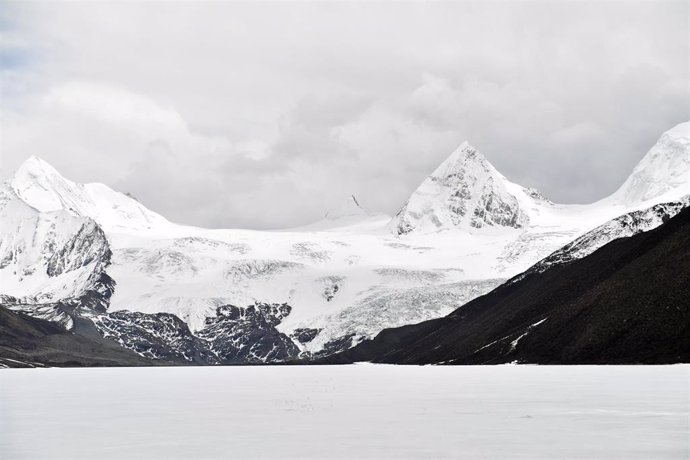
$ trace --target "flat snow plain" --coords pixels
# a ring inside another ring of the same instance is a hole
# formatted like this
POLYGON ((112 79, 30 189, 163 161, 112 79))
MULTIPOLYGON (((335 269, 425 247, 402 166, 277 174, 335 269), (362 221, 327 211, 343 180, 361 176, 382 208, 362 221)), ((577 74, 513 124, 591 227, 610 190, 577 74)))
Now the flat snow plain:
POLYGON ((690 433, 690 366, 524 366, 442 367, 364 365, 344 366, 298 366, 71 369, 25 369, 0 371, 0 454, 5 458, 382 458, 688 458, 690 433))

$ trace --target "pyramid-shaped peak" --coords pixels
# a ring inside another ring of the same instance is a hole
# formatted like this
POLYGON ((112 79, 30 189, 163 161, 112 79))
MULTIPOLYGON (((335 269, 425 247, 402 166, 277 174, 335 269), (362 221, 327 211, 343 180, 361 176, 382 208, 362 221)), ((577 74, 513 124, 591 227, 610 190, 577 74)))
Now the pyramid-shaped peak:
POLYGON ((453 153, 452 155, 456 154, 467 157, 476 157, 483 158, 482 154, 473 146, 466 140, 464 140, 453 153))
POLYGON ((391 223, 391 227, 399 234, 408 233, 415 230, 430 231, 452 228, 463 228, 504 227, 519 228, 527 225, 528 217, 522 209, 518 200, 510 191, 516 186, 511 183, 493 167, 479 151, 467 142, 463 142, 428 178, 423 181, 391 223))
POLYGON ((438 180, 451 179, 459 175, 472 174, 473 171, 481 171, 485 174, 490 174, 502 179, 503 177, 484 156, 481 152, 466 141, 465 141, 444 161, 440 165, 429 177, 438 180))
POLYGON ((453 152, 442 164, 451 164, 473 162, 485 162, 486 160, 484 156, 474 147, 467 141, 463 141, 453 152))

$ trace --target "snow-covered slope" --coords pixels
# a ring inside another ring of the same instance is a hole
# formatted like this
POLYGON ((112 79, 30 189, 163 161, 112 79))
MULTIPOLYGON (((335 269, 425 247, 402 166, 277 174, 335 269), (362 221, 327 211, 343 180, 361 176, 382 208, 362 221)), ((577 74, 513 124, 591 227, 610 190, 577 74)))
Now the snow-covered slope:
MULTIPOLYGON (((631 233, 622 216, 685 197, 690 193, 688 123, 665 133, 617 193, 591 205, 558 205, 506 179, 474 148, 464 143, 415 191, 395 219, 364 212, 353 197, 345 200, 318 223, 296 229, 279 231, 211 230, 174 224, 132 199, 101 184, 77 184, 64 178, 48 164, 32 156, 0 192, 0 268, 1 294, 14 298, 14 308, 36 313, 54 311, 56 320, 74 318, 74 307, 87 298, 90 306, 76 313, 91 320, 101 332, 141 352, 217 362, 250 357, 254 360, 286 359, 298 353, 316 355, 338 351, 384 329, 441 316, 520 273, 574 240, 590 246, 631 233), (255 305, 281 305, 288 304, 276 322, 257 312, 255 305), (595 238, 576 240, 597 227, 603 228, 595 238), (187 326, 181 325, 165 313, 179 317, 187 326), (241 319, 227 320, 226 310, 241 319), (188 349, 199 345, 194 358, 188 349), (220 345, 225 340, 233 343, 230 348, 220 345)), ((662 222, 658 213, 639 224, 646 230, 662 222)), ((570 247, 567 257, 578 257, 586 249, 570 247)))
POLYGON ((98 183, 86 184, 78 184, 64 178, 48 163, 32 155, 21 165, 10 182, 10 188, 22 201, 40 212, 65 211, 72 215, 92 218, 108 231, 128 230, 133 231, 148 230, 171 225, 165 218, 149 210, 132 198, 124 194, 116 192, 103 184, 98 183))
POLYGON ((611 197, 611 201, 617 201, 625 205, 632 205, 653 200, 661 202, 674 200, 680 196, 690 194, 690 150, 690 121, 678 125, 662 135, 658 141, 639 163, 625 182, 611 197))
POLYGON ((327 219, 334 220, 350 217, 359 217, 366 216, 367 212, 363 209, 354 195, 349 196, 329 208, 324 217, 327 219))
POLYGON ((324 215, 323 219, 303 226, 289 229, 287 231, 309 232, 337 230, 344 231, 351 226, 352 231, 360 233, 369 229, 376 230, 382 228, 382 223, 390 221, 390 216, 379 213, 373 213, 364 209, 354 195, 350 195, 340 199, 336 202, 330 203, 324 215))
POLYGON ((6 297, 4 303, 15 309, 26 310, 22 305, 31 305, 30 311, 40 311, 35 316, 59 322, 70 329, 74 322, 65 314, 65 307, 71 310, 84 308, 104 312, 112 292, 113 281, 105 274, 105 268, 110 262, 111 253, 105 233, 93 219, 75 215, 62 209, 40 212, 20 199, 10 187, 6 185, 0 188, 0 293, 6 297))

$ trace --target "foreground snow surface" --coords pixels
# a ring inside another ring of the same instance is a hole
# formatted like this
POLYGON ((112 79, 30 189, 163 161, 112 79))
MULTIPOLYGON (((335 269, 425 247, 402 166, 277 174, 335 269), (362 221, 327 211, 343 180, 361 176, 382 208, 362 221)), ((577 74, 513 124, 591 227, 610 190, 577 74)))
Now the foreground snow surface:
POLYGON ((393 458, 689 458, 689 366, 572 366, 416 367, 365 365, 350 366, 61 369, 0 370, 0 450, 5 458, 393 458))

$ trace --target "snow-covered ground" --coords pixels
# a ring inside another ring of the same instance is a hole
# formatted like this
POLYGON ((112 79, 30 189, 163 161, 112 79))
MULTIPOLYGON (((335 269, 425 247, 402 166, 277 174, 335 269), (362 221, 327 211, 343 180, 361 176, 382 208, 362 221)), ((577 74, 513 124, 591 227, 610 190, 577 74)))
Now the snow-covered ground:
POLYGON ((158 368, 124 369, 29 369, 0 371, 0 450, 3 458, 368 458, 685 458, 690 455, 690 366, 575 366, 413 367, 370 365, 351 366, 158 368))

